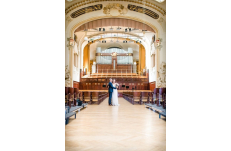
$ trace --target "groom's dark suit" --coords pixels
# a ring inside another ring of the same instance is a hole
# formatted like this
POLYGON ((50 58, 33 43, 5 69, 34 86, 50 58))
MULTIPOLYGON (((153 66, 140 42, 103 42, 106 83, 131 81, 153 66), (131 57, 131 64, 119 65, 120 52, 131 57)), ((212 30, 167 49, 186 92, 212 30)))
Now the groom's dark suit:
POLYGON ((111 103, 111 101, 113 89, 116 89, 116 87, 113 87, 113 85, 110 81, 108 85, 109 89, 108 87, 109 97, 109 106, 111 103))

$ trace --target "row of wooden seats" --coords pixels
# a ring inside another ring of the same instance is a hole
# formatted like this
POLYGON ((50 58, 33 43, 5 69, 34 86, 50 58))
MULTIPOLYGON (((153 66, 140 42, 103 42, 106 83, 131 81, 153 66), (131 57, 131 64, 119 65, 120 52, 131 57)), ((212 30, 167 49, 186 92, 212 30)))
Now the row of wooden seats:
POLYGON ((104 101, 107 97, 107 94, 109 93, 103 92, 82 92, 82 98, 83 102, 87 102, 91 104, 92 104, 96 102, 99 104, 104 101))
POLYGON ((77 98, 79 98, 77 93, 72 93, 74 94, 68 93, 69 94, 65 95, 65 106, 70 106, 68 107, 75 106, 76 106, 76 102, 77 98))
POLYGON ((164 110, 166 107, 166 88, 155 88, 153 92, 152 93, 152 101, 151 101, 152 103, 157 105, 158 106, 163 106, 164 110))
POLYGON ((163 116, 166 117, 166 88, 155 88, 153 92, 152 91, 153 98, 152 96, 153 100, 153 103, 147 103, 146 106, 147 107, 150 109, 151 109, 156 112, 158 112, 159 116, 160 119, 162 115, 163 116))
POLYGON ((123 94, 123 98, 128 101, 134 105, 136 103, 142 105, 144 103, 150 103, 150 99, 151 100, 149 95, 151 94, 148 92, 124 92, 123 94))

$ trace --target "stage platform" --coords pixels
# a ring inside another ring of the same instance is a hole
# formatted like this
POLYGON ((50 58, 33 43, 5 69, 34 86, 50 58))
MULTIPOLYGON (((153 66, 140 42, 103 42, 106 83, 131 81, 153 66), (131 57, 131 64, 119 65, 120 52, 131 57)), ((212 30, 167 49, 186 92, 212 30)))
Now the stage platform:
POLYGON ((92 73, 91 76, 103 76, 108 75, 109 76, 113 75, 114 77, 114 75, 121 76, 138 76, 138 74, 136 73, 92 73))
MULTIPOLYGON (((153 92, 150 90, 118 90, 117 89, 118 93, 129 92, 153 92)), ((79 90, 79 92, 108 92, 108 90, 79 90)))
POLYGON ((109 75, 106 74, 102 75, 92 75, 88 76, 90 75, 85 75, 80 78, 110 78, 108 77, 113 78, 147 78, 147 76, 132 75, 109 75))

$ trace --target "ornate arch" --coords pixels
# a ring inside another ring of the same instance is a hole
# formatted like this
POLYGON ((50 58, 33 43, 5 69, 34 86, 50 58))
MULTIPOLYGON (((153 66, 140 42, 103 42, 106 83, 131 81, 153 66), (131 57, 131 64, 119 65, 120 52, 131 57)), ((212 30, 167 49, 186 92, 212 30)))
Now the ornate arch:
POLYGON ((77 28, 74 32, 76 32, 86 29, 90 29, 102 27, 109 26, 119 26, 128 27, 144 30, 146 30, 156 33, 154 29, 149 26, 141 22, 135 20, 122 18, 116 18, 112 17, 114 18, 106 18, 93 20, 82 25, 77 28))
MULTIPOLYGON (((89 22, 94 20, 108 18, 112 18, 109 16, 98 16, 100 17, 95 17, 84 20, 78 23, 71 27, 71 29, 69 33, 69 37, 70 37, 74 38, 74 34, 75 30, 81 26, 82 25, 89 22)), ((117 17, 113 17, 116 18, 121 18, 128 19, 144 23, 145 24, 152 28, 156 33, 156 34, 158 38, 158 33, 159 33, 158 29, 152 24, 149 22, 143 20, 139 18, 127 16, 119 16, 117 17)))

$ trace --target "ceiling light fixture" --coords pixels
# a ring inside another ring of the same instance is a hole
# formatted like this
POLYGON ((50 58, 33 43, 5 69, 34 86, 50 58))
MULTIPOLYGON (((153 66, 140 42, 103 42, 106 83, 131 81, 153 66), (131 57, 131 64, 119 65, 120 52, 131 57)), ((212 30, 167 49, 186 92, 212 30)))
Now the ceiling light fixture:
POLYGON ((160 3, 164 2, 166 0, 154 0, 160 3))
POLYGON ((122 28, 118 27, 117 30, 120 30, 122 28))
POLYGON ((88 37, 84 37, 84 40, 87 41, 88 41, 88 37))

